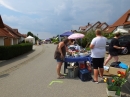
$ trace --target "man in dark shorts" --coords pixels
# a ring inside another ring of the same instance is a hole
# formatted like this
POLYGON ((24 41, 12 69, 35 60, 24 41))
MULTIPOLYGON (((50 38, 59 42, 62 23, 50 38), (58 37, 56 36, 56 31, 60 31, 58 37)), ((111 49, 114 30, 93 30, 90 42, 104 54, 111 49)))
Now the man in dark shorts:
POLYGON ((98 75, 100 71, 100 77, 103 77, 103 69, 104 71, 103 66, 104 60, 106 49, 105 50, 106 44, 107 39, 103 36, 102 35, 101 31, 102 30, 98 29, 94 32, 96 33, 96 37, 94 38, 93 39, 90 45, 91 51, 91 56, 93 60, 91 61, 93 61, 94 75, 93 82, 98 83, 98 75))
POLYGON ((119 44, 118 38, 122 35, 118 32, 116 34, 115 32, 115 36, 111 41, 109 47, 109 54, 107 58, 104 63, 105 66, 113 57, 116 63, 117 61, 118 63, 118 58, 119 60, 118 55, 118 50, 120 49, 124 49, 126 47, 120 47, 119 44))

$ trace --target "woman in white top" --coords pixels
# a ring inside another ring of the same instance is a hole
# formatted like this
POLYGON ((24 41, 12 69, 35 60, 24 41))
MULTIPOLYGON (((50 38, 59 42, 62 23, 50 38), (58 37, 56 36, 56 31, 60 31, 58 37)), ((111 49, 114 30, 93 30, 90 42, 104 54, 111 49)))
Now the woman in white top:
POLYGON ((90 45, 91 51, 91 56, 93 60, 94 75, 93 82, 98 83, 98 75, 100 72, 100 77, 103 78, 103 73, 104 69, 103 68, 104 59, 106 51, 106 44, 107 38, 105 38, 104 35, 103 37, 100 29, 98 29, 95 31, 96 37, 94 38, 93 39, 90 45), (98 70, 99 68, 99 72, 98 70))

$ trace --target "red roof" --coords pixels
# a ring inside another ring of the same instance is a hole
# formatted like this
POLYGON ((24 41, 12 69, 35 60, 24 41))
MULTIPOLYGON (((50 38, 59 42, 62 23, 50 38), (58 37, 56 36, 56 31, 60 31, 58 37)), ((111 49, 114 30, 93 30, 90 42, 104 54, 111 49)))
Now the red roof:
POLYGON ((126 25, 130 24, 130 21, 126 22, 123 24, 126 25))
POLYGON ((117 27, 108 27, 108 29, 107 27, 105 31, 109 33, 113 32, 117 27))
POLYGON ((87 28, 92 26, 89 22, 88 25, 79 27, 79 29, 84 30, 88 29, 87 28))
POLYGON ((84 30, 88 27, 86 26, 83 26, 79 27, 79 29, 84 30))
POLYGON ((14 38, 10 33, 3 28, 0 28, 0 36, 3 37, 9 37, 14 38))
POLYGON ((3 23, 1 16, 0 17, 0 36, 3 37, 10 37, 15 38, 26 37, 24 36, 18 32, 18 29, 13 29, 7 25, 3 23))
POLYGON ((130 10, 128 10, 125 14, 118 19, 112 26, 117 26, 124 25, 125 22, 127 22, 127 19, 130 14, 130 10))
POLYGON ((5 24, 4 25, 9 32, 11 32, 12 35, 16 38, 20 38, 22 36, 20 35, 15 31, 17 30, 14 30, 9 26, 5 24))
POLYGON ((113 25, 109 26, 109 30, 108 28, 107 32, 113 32, 118 26, 122 26, 130 24, 130 21, 127 21, 127 20, 130 15, 130 10, 128 10, 125 14, 120 17, 113 25))
POLYGON ((21 37, 22 37, 22 34, 18 32, 18 29, 13 29, 16 34, 21 37))
POLYGON ((25 39, 27 36, 27 34, 22 34, 22 35, 25 39))

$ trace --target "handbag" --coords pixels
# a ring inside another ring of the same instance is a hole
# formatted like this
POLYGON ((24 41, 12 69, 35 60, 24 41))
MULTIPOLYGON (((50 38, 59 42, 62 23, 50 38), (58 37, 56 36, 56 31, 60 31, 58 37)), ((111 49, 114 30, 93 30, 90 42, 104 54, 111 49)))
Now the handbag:
POLYGON ((120 68, 119 64, 122 63, 120 61, 118 62, 112 62, 110 65, 111 67, 115 67, 120 68))

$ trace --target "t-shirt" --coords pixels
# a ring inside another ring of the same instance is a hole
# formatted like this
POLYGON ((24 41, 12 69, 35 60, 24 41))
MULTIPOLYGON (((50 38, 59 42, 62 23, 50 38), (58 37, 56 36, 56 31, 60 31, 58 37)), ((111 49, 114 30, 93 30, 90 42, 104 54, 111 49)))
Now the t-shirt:
POLYGON ((106 38, 102 36, 100 37, 96 37, 92 40, 91 45, 94 45, 94 47, 95 48, 91 49, 91 57, 94 58, 101 58, 105 57, 106 49, 106 44, 107 38, 106 38))
POLYGON ((117 49, 112 46, 119 46, 119 42, 118 39, 114 38, 113 38, 110 43, 109 46, 109 52, 118 52, 118 49, 117 49))

